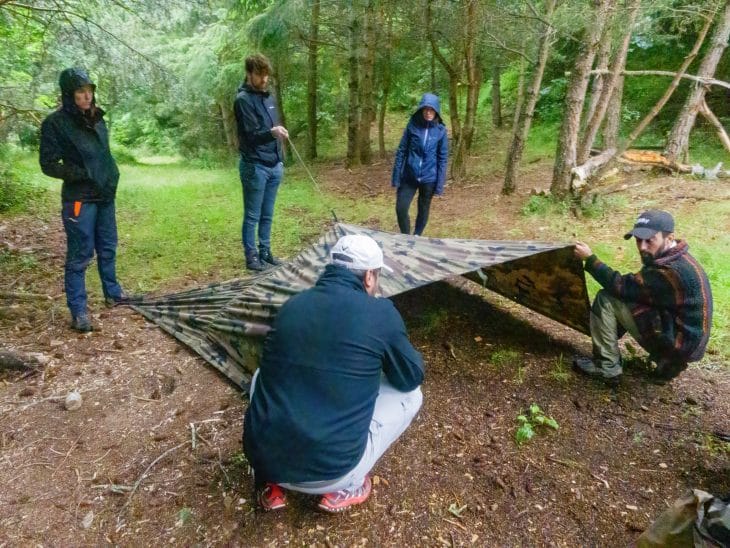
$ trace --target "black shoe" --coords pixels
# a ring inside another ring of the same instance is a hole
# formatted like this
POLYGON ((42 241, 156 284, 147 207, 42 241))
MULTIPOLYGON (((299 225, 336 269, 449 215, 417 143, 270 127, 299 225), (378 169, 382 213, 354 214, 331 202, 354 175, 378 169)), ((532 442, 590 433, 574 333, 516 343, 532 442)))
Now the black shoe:
POLYGON ((676 377, 688 367, 688 363, 681 361, 675 361, 663 359, 656 360, 656 368, 649 374, 650 381, 660 385, 665 384, 676 377))
POLYGON ((118 296, 114 297, 110 296, 105 297, 105 302, 106 306, 110 308, 115 306, 136 304, 140 303, 143 299, 143 295, 131 295, 123 292, 118 296))
POLYGON ((270 248, 263 248, 263 247, 259 249, 259 257, 261 262, 269 265, 276 266, 283 264, 283 262, 274 257, 271 252, 270 248))
POLYGON ((93 331, 94 329, 89 319, 87 314, 83 313, 72 317, 72 321, 71 326, 72 329, 81 333, 87 333, 93 331))
POLYGON ((267 265, 262 262, 259 257, 257 253, 251 253, 246 256, 246 268, 252 271, 261 272, 267 270, 267 265))

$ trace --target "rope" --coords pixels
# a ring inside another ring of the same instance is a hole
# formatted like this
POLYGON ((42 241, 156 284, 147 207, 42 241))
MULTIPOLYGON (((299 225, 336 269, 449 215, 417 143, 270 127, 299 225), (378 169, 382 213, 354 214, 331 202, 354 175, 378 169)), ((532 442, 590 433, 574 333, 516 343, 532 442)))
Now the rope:
POLYGON ((287 135, 287 140, 299 161, 304 168, 311 180, 314 186, 319 193, 323 194, 319 186, 315 180, 312 174, 306 165, 303 160, 291 139, 287 135))

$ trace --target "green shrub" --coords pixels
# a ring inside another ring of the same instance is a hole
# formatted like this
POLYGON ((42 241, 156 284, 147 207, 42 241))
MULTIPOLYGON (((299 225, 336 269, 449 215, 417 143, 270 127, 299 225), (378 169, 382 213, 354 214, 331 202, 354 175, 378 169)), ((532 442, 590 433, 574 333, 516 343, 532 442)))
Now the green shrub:
POLYGON ((13 153, 6 146, 0 146, 0 212, 5 212, 11 210, 22 210, 33 201, 45 192, 44 189, 37 187, 26 181, 13 169, 13 153))

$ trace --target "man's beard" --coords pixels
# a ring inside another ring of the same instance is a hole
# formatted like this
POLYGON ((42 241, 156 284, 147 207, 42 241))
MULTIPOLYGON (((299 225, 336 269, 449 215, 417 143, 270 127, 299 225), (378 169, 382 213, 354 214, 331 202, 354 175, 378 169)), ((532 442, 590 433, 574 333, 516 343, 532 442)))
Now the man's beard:
POLYGON ((655 257, 655 256, 648 252, 640 252, 641 260, 642 264, 646 266, 648 266, 654 263, 655 257))

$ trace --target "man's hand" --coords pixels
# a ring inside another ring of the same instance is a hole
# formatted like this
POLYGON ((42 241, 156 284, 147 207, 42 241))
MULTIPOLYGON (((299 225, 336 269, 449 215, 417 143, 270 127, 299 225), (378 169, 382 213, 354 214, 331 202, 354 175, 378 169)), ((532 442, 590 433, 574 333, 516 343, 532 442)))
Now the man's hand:
POLYGON ((575 256, 582 260, 585 260, 593 254, 591 248, 586 244, 580 241, 575 242, 574 252, 575 256))
POLYGON ((272 135, 276 138, 283 140, 284 139, 288 139, 289 134, 286 128, 282 126, 275 126, 270 129, 272 135))

